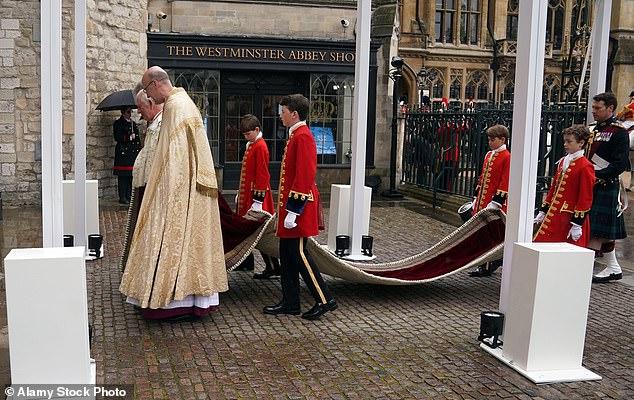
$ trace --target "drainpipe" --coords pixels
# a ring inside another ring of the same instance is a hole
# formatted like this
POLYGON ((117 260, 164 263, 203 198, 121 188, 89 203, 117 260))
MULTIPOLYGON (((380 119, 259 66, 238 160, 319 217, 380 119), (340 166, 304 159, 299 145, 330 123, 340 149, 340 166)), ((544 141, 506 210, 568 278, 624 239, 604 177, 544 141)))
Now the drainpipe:
POLYGON ((498 42, 495 38, 491 24, 491 19, 494 14, 491 9, 494 2, 490 0, 488 4, 487 26, 487 30, 491 37, 493 44, 493 59, 491 64, 491 68, 493 71, 493 83, 492 87, 493 93, 493 103, 496 104, 497 102, 497 75, 499 68, 499 63, 497 51, 497 42, 498 42))

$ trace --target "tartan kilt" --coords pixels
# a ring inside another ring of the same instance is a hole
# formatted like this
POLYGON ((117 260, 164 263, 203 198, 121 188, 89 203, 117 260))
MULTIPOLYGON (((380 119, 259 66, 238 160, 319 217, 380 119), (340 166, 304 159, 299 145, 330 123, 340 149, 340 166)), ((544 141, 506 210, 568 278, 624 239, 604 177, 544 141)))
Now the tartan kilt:
POLYGON ((619 189, 619 184, 618 179, 613 182, 605 184, 595 184, 593 191, 593 201, 589 216, 591 229, 591 236, 601 238, 613 240, 618 239, 622 239, 627 237, 623 215, 617 217, 617 212, 619 189))

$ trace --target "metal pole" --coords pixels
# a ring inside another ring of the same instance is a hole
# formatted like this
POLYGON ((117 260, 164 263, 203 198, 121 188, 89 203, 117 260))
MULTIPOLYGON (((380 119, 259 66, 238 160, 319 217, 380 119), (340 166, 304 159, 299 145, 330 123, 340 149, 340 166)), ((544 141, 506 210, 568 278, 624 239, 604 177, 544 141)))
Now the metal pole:
POLYGON ((355 257, 361 255, 361 242, 364 223, 363 214, 364 207, 358 207, 365 202, 364 188, 365 184, 366 157, 367 119, 367 103, 369 87, 370 45, 371 15, 371 0, 358 0, 357 5, 357 27, 355 73, 355 86, 353 103, 352 142, 351 186, 350 191, 349 216, 351 242, 350 257, 355 257))
POLYGON ((401 68, 396 68, 392 73, 391 77, 394 81, 393 90, 393 95, 392 126, 390 162, 390 186, 388 191, 382 193, 382 196, 395 199, 400 199, 404 195, 396 190, 396 154, 397 148, 398 102, 398 87, 401 76, 401 68))
POLYGON ((587 123, 593 122, 592 111, 592 97, 605 91, 607 68, 608 49, 609 45, 610 23, 612 0, 598 0, 595 4, 596 9, 595 14, 595 20, 593 24, 592 41, 592 50, 591 60, 599 60, 591 64, 590 76, 587 111, 587 123))
POLYGON ((74 143, 75 165, 74 201, 75 207, 75 225, 74 229, 75 237, 74 246, 84 246, 87 240, 86 225, 86 107, 86 0, 75 0, 75 65, 74 88, 74 119, 75 139, 74 143))
POLYGON ((42 179, 42 215, 43 247, 63 247, 63 215, 62 192, 62 69, 62 31, 61 27, 62 15, 62 0, 49 0, 41 2, 41 103, 42 179))
POLYGON ((537 161, 539 150, 539 135, 535 133, 540 130, 544 60, 544 52, 546 29, 547 1, 520 0, 517 65, 523 67, 517 69, 515 80, 515 88, 512 129, 513 135, 509 188, 508 211, 506 221, 502 278, 499 305, 500 311, 506 312, 512 269, 512 250, 515 242, 530 243, 532 239, 534 204, 536 193, 537 161))

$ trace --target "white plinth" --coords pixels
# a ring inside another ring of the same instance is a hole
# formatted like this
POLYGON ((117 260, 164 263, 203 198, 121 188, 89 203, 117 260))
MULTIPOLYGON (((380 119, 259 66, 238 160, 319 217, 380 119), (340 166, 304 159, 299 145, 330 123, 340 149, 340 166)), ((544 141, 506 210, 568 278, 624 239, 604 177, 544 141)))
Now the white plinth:
MULTIPOLYGON (((99 223, 99 209, 98 184, 98 180, 86 180, 86 234, 100 234, 99 223)), ((74 180, 63 180, 63 210, 64 214, 63 227, 63 234, 75 235, 75 201, 74 180)), ((83 239, 87 242, 87 237, 83 239)))
POLYGON ((536 383, 558 382, 601 379, 601 377, 583 368, 582 362, 594 259, 594 252, 568 243, 516 243, 513 248, 513 264, 505 323, 502 350, 483 347, 493 355, 536 383))
POLYGON ((9 339, 11 378, 12 384, 94 384, 94 375, 91 371, 88 324, 86 277, 85 272, 84 249, 80 247, 58 248, 14 249, 5 258, 6 295, 9 339))
MULTIPOLYGON (((350 208, 350 185, 331 184, 331 188, 327 246, 333 253, 336 249, 336 235, 350 235, 350 208)), ((372 189, 364 186, 364 202, 357 207, 362 207, 363 213, 363 224, 361 234, 366 236, 369 231, 369 222, 371 203, 372 189)))

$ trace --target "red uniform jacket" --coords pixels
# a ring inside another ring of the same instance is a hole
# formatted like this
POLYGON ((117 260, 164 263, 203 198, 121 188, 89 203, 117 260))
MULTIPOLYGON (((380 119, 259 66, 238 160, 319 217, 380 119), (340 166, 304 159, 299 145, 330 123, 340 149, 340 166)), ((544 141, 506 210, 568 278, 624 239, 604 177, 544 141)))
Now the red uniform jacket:
POLYGON ((595 181, 595 175, 592 163, 582 156, 572 161, 566 171, 562 171, 563 167, 563 158, 560 162, 547 196, 540 209, 547 214, 534 237, 534 242, 566 242, 586 248, 590 237, 590 223, 587 214, 592 206, 593 196, 593 188, 595 181), (576 242, 567 237, 572 222, 582 226, 582 237, 576 242))
POLYGON ((315 179, 317 163, 316 146, 314 138, 307 126, 301 125, 294 130, 287 141, 282 161, 279 188, 278 219, 277 236, 281 238, 297 238, 314 236, 318 235, 318 209, 319 193, 315 184, 315 179), (297 226, 292 229, 286 229, 283 223, 289 211, 299 214, 296 219, 297 226))
POLYGON ((274 212, 274 205, 270 186, 269 159, 270 158, 268 148, 264 139, 260 138, 250 145, 246 150, 243 157, 239 190, 236 211, 237 214, 242 216, 246 214, 250 208, 254 200, 261 201, 263 210, 273 214, 274 212))
POLYGON ((507 204, 509 179, 510 159, 510 152, 506 149, 498 151, 489 151, 485 157, 482 170, 477 188, 476 200, 474 206, 473 214, 485 208, 492 200, 502 205, 502 209, 506 214, 507 204))

